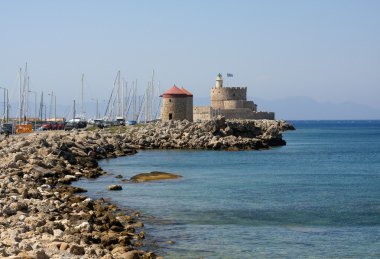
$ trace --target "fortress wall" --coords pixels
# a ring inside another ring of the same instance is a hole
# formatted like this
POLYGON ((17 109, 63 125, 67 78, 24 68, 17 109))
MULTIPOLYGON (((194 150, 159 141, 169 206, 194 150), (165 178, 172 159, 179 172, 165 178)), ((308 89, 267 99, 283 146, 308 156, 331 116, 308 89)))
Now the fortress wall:
POLYGON ((238 109, 227 109, 221 110, 221 114, 227 119, 250 119, 253 112, 250 110, 246 108, 240 108, 238 109))
POLYGON ((275 113, 273 112, 265 112, 259 111, 261 112, 254 112, 253 115, 252 119, 263 119, 274 120, 275 118, 275 113))
POLYGON ((218 115, 222 115, 227 119, 262 119, 275 120, 275 112, 256 112, 251 110, 247 108, 225 109, 213 109, 208 106, 197 106, 193 108, 194 121, 203 121, 210 120, 218 115))
POLYGON ((247 108, 249 107, 244 107, 244 102, 247 102, 243 100, 226 100, 228 101, 224 101, 224 109, 232 109, 243 108, 247 108))
POLYGON ((187 116, 187 108, 186 110, 188 100, 187 97, 176 97, 174 98, 163 98, 162 108, 161 113, 161 118, 164 122, 165 121, 169 120, 169 114, 172 114, 172 120, 181 120, 188 119, 187 116))
POLYGON ((214 109, 224 109, 224 101, 222 100, 211 100, 211 107, 214 109))
POLYGON ((211 120, 211 107, 209 106, 195 106, 193 109, 193 117, 194 121, 200 121, 211 120))
POLYGON ((240 108, 238 109, 225 109, 220 111, 221 115, 225 116, 226 119, 263 119, 274 120, 276 115, 272 112, 255 112, 250 109, 246 108, 240 108))
POLYGON ((246 101, 245 103, 244 101, 244 106, 241 108, 246 108, 250 109, 254 111, 256 111, 256 107, 257 107, 254 103, 253 101, 246 101))
POLYGON ((216 101, 235 100, 246 100, 247 98, 246 94, 247 92, 247 88, 245 87, 229 87, 217 88, 213 87, 212 89, 211 87, 211 101, 216 101))

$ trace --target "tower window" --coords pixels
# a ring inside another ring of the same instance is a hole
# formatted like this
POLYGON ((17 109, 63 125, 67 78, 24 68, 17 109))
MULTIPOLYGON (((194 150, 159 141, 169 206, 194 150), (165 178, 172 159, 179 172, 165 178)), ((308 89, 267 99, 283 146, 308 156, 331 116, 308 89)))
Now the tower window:
POLYGON ((235 93, 233 93, 234 98, 235 97, 235 93))
POLYGON ((169 120, 172 120, 172 113, 169 113, 169 120))
POLYGON ((169 102, 171 102, 171 99, 169 99, 169 102))

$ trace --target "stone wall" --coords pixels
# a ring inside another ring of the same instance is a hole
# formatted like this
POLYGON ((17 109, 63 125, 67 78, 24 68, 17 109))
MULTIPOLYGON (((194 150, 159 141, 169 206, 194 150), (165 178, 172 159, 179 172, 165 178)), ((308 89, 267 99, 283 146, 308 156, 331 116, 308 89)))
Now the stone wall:
POLYGON ((209 106, 195 106, 193 109, 193 117, 194 121, 204 121, 211 120, 211 107, 209 106))
POLYGON ((255 112, 250 109, 244 108, 240 109, 226 109, 220 110, 220 114, 224 116, 227 119, 263 119, 274 120, 275 116, 273 112, 255 112))
POLYGON ((161 118, 163 121, 174 120, 181 120, 188 119, 189 121, 187 109, 188 103, 188 98, 186 97, 171 97, 169 98, 163 98, 163 100, 161 112, 161 118), (170 115, 171 113, 171 117, 170 119, 170 115))
POLYGON ((253 110, 253 111, 257 111, 257 105, 252 101, 245 101, 244 103, 244 107, 242 108, 247 108, 253 110))
POLYGON ((193 108, 194 117, 194 121, 203 121, 210 120, 214 118, 218 115, 222 115, 227 119, 252 119, 256 120, 260 119, 275 120, 275 112, 258 112, 251 110, 253 109, 246 108, 224 109, 213 109, 207 106, 198 106, 193 108))
POLYGON ((244 106, 244 102, 247 102, 243 100, 227 100, 225 101, 224 102, 223 109, 232 109, 245 108, 244 106))
POLYGON ((224 109, 224 101, 229 100, 245 100, 247 99, 246 95, 247 91, 247 87, 233 87, 217 88, 213 87, 212 89, 211 87, 211 107, 215 109, 219 108, 224 109))

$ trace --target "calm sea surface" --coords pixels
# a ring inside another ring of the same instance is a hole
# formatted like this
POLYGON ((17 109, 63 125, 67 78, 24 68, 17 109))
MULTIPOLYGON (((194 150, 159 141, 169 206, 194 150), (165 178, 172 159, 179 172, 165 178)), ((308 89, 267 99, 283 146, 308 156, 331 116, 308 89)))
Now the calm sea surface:
POLYGON ((303 258, 380 258, 380 121, 298 121, 293 123, 298 130, 284 133, 287 146, 260 151, 241 151, 237 152, 215 151, 190 151, 168 150, 140 151, 137 155, 102 161, 101 167, 112 174, 95 180, 83 180, 75 184, 87 188, 89 197, 105 197, 122 206, 140 210, 144 218, 147 244, 166 258, 303 258), (120 174, 127 178, 139 173, 153 170, 179 173, 183 179, 138 184, 122 183, 114 175, 120 174), (119 192, 108 192, 107 185, 121 183, 124 189, 119 192), (170 239, 175 244, 167 244, 170 239))

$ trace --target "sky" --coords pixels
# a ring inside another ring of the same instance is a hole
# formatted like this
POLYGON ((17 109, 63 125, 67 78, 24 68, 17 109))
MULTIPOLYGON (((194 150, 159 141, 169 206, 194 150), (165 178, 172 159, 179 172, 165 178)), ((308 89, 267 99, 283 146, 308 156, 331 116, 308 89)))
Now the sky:
MULTIPOLYGON (((350 103, 378 110, 380 116, 380 0, 324 0, 312 1, 302 0, 234 1, 230 0, 154 1, 92 1, 88 0, 42 1, 0 0, 0 87, 9 88, 10 98, 18 99, 18 71, 27 61, 31 90, 38 92, 55 92, 58 105, 70 105, 73 99, 79 100, 81 95, 81 75, 85 75, 85 102, 90 103, 96 98, 103 102, 109 97, 118 70, 128 83, 137 79, 142 93, 154 70, 156 80, 163 92, 174 84, 185 87, 194 94, 194 99, 208 97, 218 73, 234 75, 226 83, 232 86, 247 86, 249 97, 273 101, 286 98, 303 97, 322 103, 350 103)), ((300 108, 303 117, 307 118, 307 111, 300 108)))

